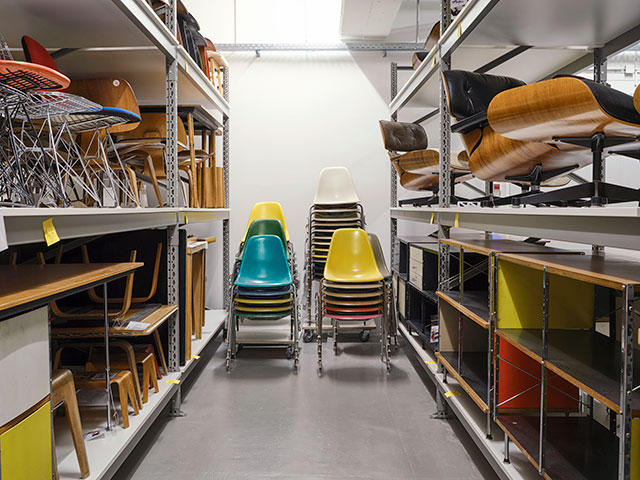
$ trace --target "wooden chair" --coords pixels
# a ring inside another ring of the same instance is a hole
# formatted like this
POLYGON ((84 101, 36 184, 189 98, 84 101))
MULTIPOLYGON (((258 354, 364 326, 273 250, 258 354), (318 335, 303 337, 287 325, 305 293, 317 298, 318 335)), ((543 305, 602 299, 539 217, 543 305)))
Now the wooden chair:
MULTIPOLYGON (((60 318, 71 319, 95 319, 104 318, 104 311, 101 309, 92 309, 91 311, 80 313, 71 313, 63 310, 58 306, 56 301, 51 301, 50 306, 53 316, 60 318)), ((122 318, 130 310, 132 299, 134 272, 126 276, 125 290, 125 294, 122 300, 122 307, 118 310, 111 310, 108 314, 110 320, 117 320, 122 318)), ((135 262, 137 254, 137 250, 131 250, 129 262, 135 262)), ((45 258, 43 253, 39 251, 38 256, 40 264, 46 264, 45 258)))
MULTIPOLYGON (((129 428, 129 422, 128 405, 130 401, 136 416, 139 412, 138 405, 136 400, 132 374, 129 370, 116 372, 110 380, 110 385, 117 385, 123 423, 123 429, 129 428)), ((105 378, 96 372, 80 372, 73 375, 75 383, 77 389, 104 389, 105 385, 105 378)))
MULTIPOLYGON (((156 361, 153 353, 140 351, 135 351, 135 358, 136 365, 142 366, 142 403, 148 403, 149 387, 151 383, 156 393, 159 392, 156 370, 156 361)), ((85 371, 97 371, 104 370, 105 366, 104 352, 98 353, 94 347, 85 366, 85 371)), ((110 355, 110 366, 112 370, 131 370, 130 360, 126 355, 120 354, 110 355)))
MULTIPOLYGON (((119 137, 118 149, 130 165, 140 167, 142 166, 143 172, 151 178, 160 205, 162 203, 158 181, 166 179, 165 159, 166 127, 166 113, 143 113, 141 123, 133 130, 127 132, 119 137)), ((189 191, 188 204, 193 207, 198 207, 197 178, 196 172, 198 163, 208 156, 207 153, 195 149, 192 133, 190 142, 183 121, 178 119, 177 127, 178 139, 178 169, 186 174, 189 191)))
POLYGON ((459 122, 452 127, 452 131, 460 133, 469 157, 469 167, 474 176, 484 181, 510 181, 515 183, 534 184, 541 185, 544 181, 560 176, 588 164, 591 157, 578 147, 517 140, 505 137, 495 130, 487 118, 487 111, 492 100, 500 93, 526 85, 517 79, 455 70, 442 72, 445 82, 449 112, 459 122), (540 175, 536 175, 537 165, 541 165, 540 175))
POLYGON ((501 92, 492 99, 487 110, 487 121, 494 131, 514 142, 529 142, 543 145, 559 150, 568 148, 577 149, 583 160, 579 162, 567 155, 560 159, 540 163, 542 172, 560 169, 571 170, 593 162, 593 182, 532 196, 522 203, 537 203, 541 201, 579 201, 584 198, 590 204, 636 201, 640 202, 640 192, 636 189, 606 183, 601 180, 602 162, 605 155, 612 152, 634 158, 639 158, 637 139, 640 134, 640 113, 635 109, 633 97, 592 80, 573 76, 560 76, 528 85, 524 85, 501 92))
MULTIPOLYGON (((148 302, 155 295, 157 291, 159 272, 162 256, 162 251, 163 247, 162 243, 158 243, 156 249, 156 254, 151 284, 148 293, 142 297, 131 297, 131 303, 135 304, 148 302)), ((94 302, 102 304, 103 302, 103 297, 99 294, 95 288, 91 288, 88 292, 89 296, 94 302)), ((83 259, 83 263, 87 264, 91 263, 86 245, 82 245, 81 247, 83 259)), ((108 296, 108 303, 120 303, 124 304, 126 301, 126 297, 114 297, 108 296)), ((130 289, 133 291, 133 284, 130 289)), ((127 290, 125 286, 125 293, 127 290)))
MULTIPOLYGON (((89 477, 90 471, 86 448, 82 431, 82 425, 77 402, 76 391, 73 375, 70 370, 55 370, 53 374, 51 389, 51 396, 52 404, 55 408, 63 402, 65 409, 67 421, 69 425, 74 446, 80 469, 81 479, 89 477)), ((56 465, 55 478, 58 479, 57 462, 55 462, 56 465)))
MULTIPOLYGON (((127 361, 126 369, 132 372, 133 382, 135 389, 135 399, 139 408, 142 409, 143 405, 139 378, 136 365, 136 353, 133 347, 128 341, 122 340, 115 340, 111 339, 109 344, 111 348, 122 350, 122 355, 127 361)), ((73 348, 81 350, 88 349, 87 358, 91 359, 94 349, 103 347, 103 343, 92 342, 90 343, 66 343, 59 346, 56 350, 53 363, 54 371, 60 367, 62 352, 67 348, 73 348)))

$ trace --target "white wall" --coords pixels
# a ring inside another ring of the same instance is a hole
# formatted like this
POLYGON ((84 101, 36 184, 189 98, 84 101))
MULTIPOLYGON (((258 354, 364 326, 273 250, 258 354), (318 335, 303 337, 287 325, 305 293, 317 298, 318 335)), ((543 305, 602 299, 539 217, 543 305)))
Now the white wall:
MULTIPOLYGON (((227 54, 231 72, 231 102, 232 106, 230 188, 232 213, 231 230, 231 245, 234 250, 241 240, 252 204, 262 201, 279 201, 284 209, 291 238, 295 244, 300 270, 303 266, 308 210, 312 203, 319 173, 323 167, 345 165, 351 172, 367 218, 367 229, 379 235, 384 247, 388 252, 389 222, 389 160, 382 147, 377 120, 389 117, 387 99, 382 97, 348 52, 262 52, 260 59, 252 53, 238 52, 227 54)), ((382 56, 378 54, 364 54, 358 58, 359 64, 379 63, 382 56)))

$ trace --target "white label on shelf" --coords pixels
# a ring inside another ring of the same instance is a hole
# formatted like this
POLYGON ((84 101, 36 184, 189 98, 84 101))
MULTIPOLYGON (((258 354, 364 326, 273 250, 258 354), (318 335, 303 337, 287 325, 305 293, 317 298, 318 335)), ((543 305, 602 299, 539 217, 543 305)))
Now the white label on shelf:
POLYGON ((6 231, 5 227, 4 218, 2 214, 0 214, 0 252, 5 250, 8 248, 8 244, 6 235, 6 231))
POLYGON ((143 331, 148 327, 147 323, 131 321, 126 325, 125 330, 130 330, 143 331))

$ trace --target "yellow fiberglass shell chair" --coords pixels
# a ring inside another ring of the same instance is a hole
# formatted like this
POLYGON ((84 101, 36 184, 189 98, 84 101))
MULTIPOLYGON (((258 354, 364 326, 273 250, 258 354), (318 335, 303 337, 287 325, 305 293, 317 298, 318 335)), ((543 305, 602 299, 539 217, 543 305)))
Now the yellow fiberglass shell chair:
POLYGON ((384 279, 378 268, 372 247, 367 234, 363 229, 337 229, 333 235, 330 245, 327 261, 324 272, 324 278, 333 282, 347 283, 380 282, 384 279))
POLYGON ((263 219, 278 219, 282 224, 287 242, 289 241, 289 234, 282 206, 277 202, 260 202, 255 204, 252 208, 243 239, 243 242, 246 241, 246 237, 249 229, 249 227, 254 220, 263 219))
POLYGON ((314 205, 336 205, 357 203, 360 201, 358 196, 349 170, 345 167, 329 167, 323 169, 320 174, 314 200, 314 205))

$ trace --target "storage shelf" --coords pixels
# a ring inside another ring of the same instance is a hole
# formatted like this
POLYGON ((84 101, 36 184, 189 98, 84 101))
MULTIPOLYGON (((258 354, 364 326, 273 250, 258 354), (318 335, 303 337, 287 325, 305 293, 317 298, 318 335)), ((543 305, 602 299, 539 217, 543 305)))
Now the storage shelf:
POLYGON ((463 304, 460 303, 460 291, 451 291, 445 292, 437 291, 437 296, 443 299, 461 313, 485 329, 490 328, 490 316, 488 302, 488 292, 466 291, 463 292, 463 304))
POLYGON ((435 356, 430 352, 421 348, 420 343, 413 337, 409 333, 404 324, 399 324, 399 330, 413 351, 426 373, 440 391, 444 393, 453 392, 444 398, 451 411, 457 418, 498 476, 501 480, 534 480, 540 478, 537 472, 522 453, 514 450, 511 455, 511 463, 503 463, 503 451, 504 435, 501 429, 494 426, 491 438, 487 438, 486 431, 487 417, 468 396, 455 394, 459 389, 457 382, 454 378, 449 378, 447 383, 444 383, 443 375, 439 373, 435 356))
MULTIPOLYGON (((546 363, 548 369, 590 395, 617 413, 621 413, 619 406, 620 400, 621 343, 610 341, 608 337, 589 330, 564 330, 550 329, 548 339, 548 359, 546 363)), ((537 329, 499 329, 496 334, 536 361, 541 363, 542 349, 542 331, 537 329)), ((634 412, 640 411, 640 391, 633 394, 632 407, 634 412)), ((636 354, 634 360, 635 373, 640 369, 640 354, 636 354)), ((640 375, 636 373, 635 377, 637 385, 640 375)))
POLYGON ((594 244, 640 251, 640 208, 630 207, 574 208, 570 207, 514 208, 491 208, 469 207, 438 208, 403 207, 390 209, 391 218, 424 223, 431 223, 431 215, 434 214, 434 222, 444 226, 464 228, 479 231, 490 231, 527 237, 531 235, 533 224, 536 236, 549 239, 584 244, 594 244))
POLYGON ((61 240, 154 228, 164 228, 174 225, 189 223, 207 222, 228 219, 230 214, 229 209, 154 208, 0 208, 0 216, 4 218, 5 228, 9 245, 19 245, 44 241, 43 230, 43 222, 48 219, 53 219, 54 226, 61 240))
POLYGON ((406 317, 401 316, 401 320, 403 320, 411 330, 413 334, 414 333, 420 337, 422 341, 424 346, 435 352, 438 346, 437 342, 431 342, 430 335, 421 331, 422 326, 412 319, 404 318, 406 317))
MULTIPOLYGON (((112 431, 97 439, 85 442, 91 473, 87 480, 95 480, 111 478, 154 421, 161 413, 178 389, 178 384, 166 383, 166 380, 185 380, 199 360, 191 358, 179 371, 164 376, 159 382, 160 393, 150 392, 149 400, 138 415, 130 415, 130 427, 126 429, 116 425, 112 431)), ((66 418, 58 414, 55 419, 56 429, 56 450, 61 480, 79 479, 79 470, 66 418)), ((204 349, 219 333, 226 317, 226 312, 222 310, 205 311, 206 321, 202 339, 192 341, 192 354, 200 355, 204 349)), ((93 408, 82 409, 83 433, 106 427, 105 408, 93 408)))
MULTIPOLYGON (((599 480, 616 479, 619 442, 617 436, 589 417, 562 417, 546 416, 547 430, 545 446, 545 478, 552 480, 599 480)), ((539 448, 539 416, 501 416, 496 420, 499 426, 528 458, 535 468, 538 468, 539 448)))
POLYGON ((475 70, 488 64, 522 46, 534 46, 492 68, 486 69, 485 73, 514 76, 528 83, 540 80, 559 72, 574 73, 592 63, 591 49, 605 46, 606 53, 610 55, 640 40, 640 15, 634 0, 605 0, 586 4, 577 0, 559 3, 553 0, 542 0, 532 3, 525 0, 476 0, 470 2, 443 33, 438 43, 429 53, 420 66, 403 86, 390 104, 391 114, 405 106, 418 107, 438 107, 439 83, 439 55, 450 56, 455 69, 475 70), (567 15, 567 8, 573 11, 574 15, 567 15), (596 18, 602 21, 594 23, 596 18))
POLYGON ((222 121, 222 115, 230 116, 230 107, 169 30, 144 0, 103 0, 99 2, 77 2, 73 0, 57 0, 54 5, 43 4, 42 0, 26 0, 3 6, 3 14, 12 20, 3 25, 3 34, 17 59, 22 58, 20 43, 22 35, 30 35, 47 48, 73 48, 80 49, 55 60, 60 70, 71 78, 94 78, 117 75, 130 82, 140 104, 165 104, 166 96, 165 86, 166 58, 177 59, 179 68, 178 102, 201 105, 216 112, 217 120, 222 121))
POLYGON ((427 290, 423 290, 419 287, 413 283, 409 281, 405 282, 412 288, 422 295, 431 301, 437 304, 438 300, 438 297, 435 291, 427 290))
POLYGON ((484 414, 488 412, 487 397, 488 399, 488 356, 487 352, 464 352, 462 360, 462 374, 458 368, 458 352, 436 352, 436 356, 442 363, 446 369, 458 382, 484 414))

